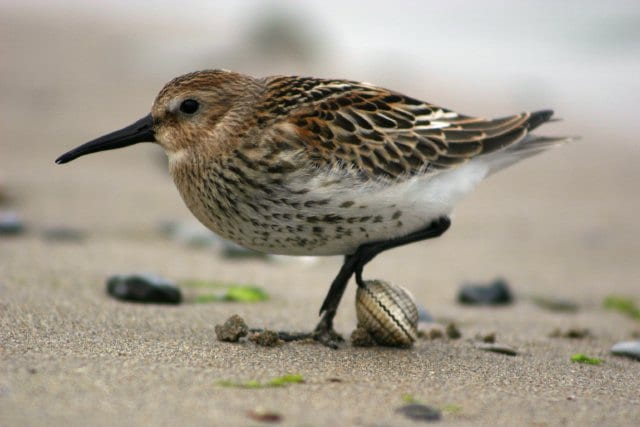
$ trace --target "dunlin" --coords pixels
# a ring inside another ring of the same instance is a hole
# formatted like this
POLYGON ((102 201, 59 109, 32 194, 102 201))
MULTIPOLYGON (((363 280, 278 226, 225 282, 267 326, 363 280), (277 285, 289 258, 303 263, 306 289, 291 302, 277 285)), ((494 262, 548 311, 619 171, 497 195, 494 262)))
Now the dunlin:
POLYGON ((357 284, 363 287, 362 268, 379 253, 406 244, 440 236, 450 225, 449 216, 455 204, 485 177, 509 165, 567 140, 531 135, 531 131, 551 118, 552 110, 521 113, 493 120, 467 116, 393 91, 354 81, 279 76, 256 78, 223 70, 208 70, 183 75, 167 83, 157 96, 149 114, 131 125, 81 145, 58 158, 56 163, 65 163, 86 154, 147 142, 159 143, 168 155, 170 172, 181 195, 191 212, 207 227, 222 236, 257 251, 291 255, 346 255, 342 267, 331 285, 320 311, 322 317, 313 334, 324 344, 335 347, 338 337, 333 330, 333 318, 350 277, 355 274, 357 284))

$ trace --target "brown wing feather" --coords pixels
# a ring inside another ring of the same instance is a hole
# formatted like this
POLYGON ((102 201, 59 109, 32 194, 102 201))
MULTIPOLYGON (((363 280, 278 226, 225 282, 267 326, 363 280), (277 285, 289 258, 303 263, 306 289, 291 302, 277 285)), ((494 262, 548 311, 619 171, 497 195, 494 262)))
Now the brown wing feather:
POLYGON ((521 141, 529 131, 550 118, 552 111, 525 113, 491 120, 460 115, 452 111, 387 90, 350 81, 278 77, 271 81, 269 94, 270 104, 260 106, 266 117, 277 115, 282 119, 271 124, 280 130, 280 135, 288 134, 291 142, 307 150, 313 160, 320 164, 343 165, 355 168, 370 177, 402 178, 438 169, 445 169, 461 164, 478 155, 491 153, 521 141))

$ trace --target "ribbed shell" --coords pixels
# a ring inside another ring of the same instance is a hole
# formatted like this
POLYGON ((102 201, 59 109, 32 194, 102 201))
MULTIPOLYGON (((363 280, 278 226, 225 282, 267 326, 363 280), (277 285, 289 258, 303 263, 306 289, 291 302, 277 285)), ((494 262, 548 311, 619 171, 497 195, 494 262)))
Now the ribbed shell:
POLYGON ((365 287, 358 287, 356 295, 356 311, 359 326, 367 330, 378 344, 388 346, 407 347, 412 345, 417 338, 418 310, 409 292, 402 287, 380 280, 365 281, 365 287))

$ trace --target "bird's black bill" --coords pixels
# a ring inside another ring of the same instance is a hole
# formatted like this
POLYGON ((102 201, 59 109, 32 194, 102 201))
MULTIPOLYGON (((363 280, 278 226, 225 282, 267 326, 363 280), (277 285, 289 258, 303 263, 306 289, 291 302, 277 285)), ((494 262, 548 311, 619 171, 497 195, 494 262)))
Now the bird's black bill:
POLYGON ((150 114, 126 127, 93 140, 73 149, 56 159, 56 163, 61 164, 66 163, 84 155, 102 151, 120 148, 142 142, 156 142, 153 127, 153 118, 150 114))

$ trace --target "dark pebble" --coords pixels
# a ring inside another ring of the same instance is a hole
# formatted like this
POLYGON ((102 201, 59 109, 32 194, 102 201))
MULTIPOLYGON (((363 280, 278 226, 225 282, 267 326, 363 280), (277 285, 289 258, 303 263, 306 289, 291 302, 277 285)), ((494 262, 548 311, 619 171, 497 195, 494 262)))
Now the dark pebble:
POLYGON ((256 408, 258 409, 252 410, 247 412, 247 415, 251 418, 257 421, 274 423, 282 421, 283 418, 282 415, 276 412, 260 408, 256 408))
POLYGON ((507 283, 504 279, 497 279, 488 285, 475 285, 471 284, 463 285, 458 294, 458 301, 463 304, 476 305, 503 305, 510 304, 513 300, 511 292, 507 283))
POLYGON ((0 235, 13 236, 18 235, 24 232, 25 228, 24 224, 17 213, 12 211, 0 211, 0 235))
POLYGON ((442 329, 437 328, 433 328, 429 331, 428 338, 432 340, 437 339, 443 338, 444 334, 442 331, 442 329))
POLYGON ((493 332, 492 333, 484 334, 479 334, 475 336, 476 340, 481 342, 488 343, 495 343, 496 341, 496 334, 497 333, 493 332))
POLYGON ((448 338, 453 339, 458 339, 462 337, 462 335, 455 323, 452 322, 447 325, 445 331, 448 338))
POLYGON ((248 327, 243 318, 237 315, 234 315, 227 319, 223 325, 215 325, 215 331, 218 341, 237 342, 241 338, 248 334, 248 327))
POLYGON ((129 275, 116 275, 112 276, 107 279, 107 291, 109 295, 117 299, 122 300, 143 303, 154 303, 179 304, 182 299, 181 291, 176 284, 158 276, 143 274, 133 274, 129 275))
POLYGON ((401 407, 396 409, 396 412, 400 413, 413 420, 424 421, 437 421, 441 419, 441 411, 437 408, 430 406, 416 403, 412 403, 401 407))
POLYGON ((563 331, 558 328, 551 332, 549 336, 553 338, 563 338, 580 339, 587 338, 591 336, 589 329, 583 328, 571 328, 565 331, 563 331))
POLYGON ((69 227, 60 226, 58 227, 52 227, 44 230, 43 236, 46 240, 55 241, 75 242, 79 242, 84 241, 86 237, 85 233, 81 230, 69 227))
POLYGON ((615 344, 611 349, 611 353, 615 355, 629 357, 635 359, 640 360, 640 341, 623 341, 615 344))
POLYGON ((514 356, 518 354, 516 350, 508 346, 503 344, 489 343, 482 343, 477 345, 477 349, 478 348, 482 350, 507 355, 514 356))

